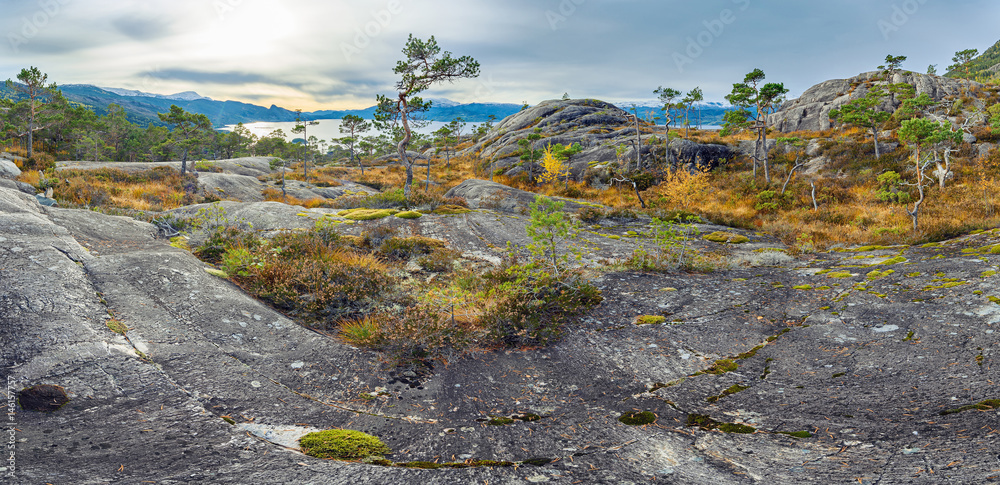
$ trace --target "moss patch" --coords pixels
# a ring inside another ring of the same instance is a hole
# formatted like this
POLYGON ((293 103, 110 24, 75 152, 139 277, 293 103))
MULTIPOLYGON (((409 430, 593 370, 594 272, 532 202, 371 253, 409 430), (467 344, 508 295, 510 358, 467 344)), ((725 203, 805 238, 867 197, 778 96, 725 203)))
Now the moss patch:
POLYGON ((703 236, 705 240, 718 243, 741 244, 751 241, 745 236, 723 231, 718 231, 707 235, 703 236))
POLYGON ((228 279, 229 277, 228 273, 225 273, 227 272, 212 268, 205 268, 205 272, 213 276, 215 276, 221 278, 228 279))
POLYGON ((807 431, 797 431, 795 432, 778 432, 781 434, 787 435, 796 438, 810 438, 814 435, 807 431))
POLYGON ((113 332, 121 335, 125 335, 128 329, 128 328, 124 323, 117 319, 108 319, 106 323, 107 328, 113 332))
POLYGON ((717 361, 711 366, 703 372, 718 375, 734 371, 738 369, 738 364, 732 360, 728 359, 723 359, 717 361))
POLYGON ((645 411, 643 412, 627 412, 622 414, 618 419, 621 423, 631 426, 641 426, 651 424, 656 421, 656 416, 653 412, 645 411))
POLYGON ((991 399, 989 400, 985 400, 978 403, 964 406, 954 409, 942 411, 938 414, 945 415, 955 414, 971 410, 990 411, 996 409, 1000 409, 1000 399, 991 399))
POLYGON ((500 426, 512 424, 516 421, 512 418, 506 417, 495 417, 491 419, 486 423, 492 426, 500 426))
POLYGON ((656 325, 665 323, 667 317, 661 316, 647 315, 643 315, 636 318, 636 325, 656 325))
POLYGON ((380 456, 392 452, 382 441, 375 437, 359 431, 335 429, 306 434, 300 440, 300 445, 303 453, 317 458, 343 460, 354 460, 372 456, 380 456))
POLYGON ((809 284, 805 284, 807 285, 803 285, 793 286, 793 289, 798 290, 804 290, 804 291, 813 289, 813 286, 809 284))
POLYGON ((177 236, 170 239, 172 247, 178 248, 187 251, 191 251, 190 247, 185 236, 177 236))
POLYGON ((695 426, 705 430, 717 429, 727 433, 741 433, 748 434, 756 432, 756 428, 738 423, 722 423, 714 420, 708 415, 689 414, 687 418, 687 426, 695 426))
POLYGON ((395 214, 395 217, 403 219, 416 219, 421 218, 423 214, 419 212, 415 211, 406 211, 395 214))
POLYGON ((839 271, 841 272, 833 272, 826 274, 830 278, 834 278, 841 279, 848 278, 852 277, 852 273, 844 271, 839 271))
POLYGON ((455 205, 444 205, 437 208, 433 213, 437 215, 455 215, 468 213, 473 211, 467 208, 455 205))
POLYGON ((400 211, 393 209, 362 209, 350 209, 339 212, 338 215, 350 220, 363 221, 381 219, 398 213, 400 211))
POLYGON ((714 403, 727 396, 741 392, 745 390, 750 389, 750 386, 744 386, 737 384, 732 386, 724 391, 720 395, 707 397, 706 401, 714 403))

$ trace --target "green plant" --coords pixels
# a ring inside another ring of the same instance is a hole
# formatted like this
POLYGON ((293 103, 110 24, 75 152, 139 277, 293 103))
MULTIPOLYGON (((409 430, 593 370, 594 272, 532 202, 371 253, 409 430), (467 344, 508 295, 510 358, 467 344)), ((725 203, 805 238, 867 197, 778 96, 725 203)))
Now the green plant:
POLYGON ((902 184, 900 175, 894 171, 889 171, 882 174, 877 177, 877 187, 875 191, 875 196, 877 200, 884 202, 902 204, 908 203, 911 199, 910 193, 900 190, 902 184))
POLYGON ((299 441, 302 451, 306 454, 317 458, 343 460, 356 460, 372 456, 381 456, 392 452, 382 441, 375 437, 359 431, 336 429, 310 433, 302 437, 299 441))
MULTIPOLYGON (((526 230, 533 242, 527 245, 528 250, 537 258, 546 260, 550 266, 552 273, 558 278, 561 272, 564 271, 569 261, 569 257, 567 253, 560 254, 556 246, 563 242, 576 239, 578 228, 562 211, 565 202, 538 195, 531 205, 530 222, 526 230)), ((570 247, 568 253, 575 253, 576 257, 580 258, 579 251, 574 247, 570 247)))
POLYGON ((617 419, 622 423, 629 426, 642 426, 654 423, 656 420, 656 415, 650 411, 638 412, 633 411, 624 413, 617 419))

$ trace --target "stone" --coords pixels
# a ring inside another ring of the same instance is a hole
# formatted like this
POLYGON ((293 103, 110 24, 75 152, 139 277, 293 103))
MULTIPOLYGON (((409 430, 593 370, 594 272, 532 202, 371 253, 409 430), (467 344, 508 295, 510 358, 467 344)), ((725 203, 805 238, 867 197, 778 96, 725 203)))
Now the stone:
POLYGON ((727 145, 717 144, 702 144, 687 140, 681 139, 677 139, 670 142, 670 147, 679 162, 688 166, 693 170, 701 170, 706 171, 714 169, 723 164, 733 161, 737 157, 737 152, 727 145))
POLYGON ((0 159, 0 178, 15 179, 21 175, 21 171, 13 161, 5 159, 0 159))
POLYGON ((978 139, 976 139, 978 138, 970 133, 963 133, 962 139, 963 143, 976 143, 978 139))

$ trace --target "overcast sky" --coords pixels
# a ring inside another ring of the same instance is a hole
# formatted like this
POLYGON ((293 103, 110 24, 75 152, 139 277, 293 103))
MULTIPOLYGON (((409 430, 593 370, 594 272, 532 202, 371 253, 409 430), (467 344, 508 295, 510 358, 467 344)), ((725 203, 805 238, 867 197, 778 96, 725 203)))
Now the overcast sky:
POLYGON ((793 98, 818 82, 873 70, 888 54, 909 56, 903 68, 923 72, 934 63, 943 74, 955 51, 970 48, 986 49, 1000 39, 1000 3, 995 0, 705 0, 375 0, 371 1, 241 0, 0 0, 0 79, 14 78, 22 67, 37 66, 58 84, 90 84, 166 94, 190 90, 222 101, 227 99, 304 110, 360 108, 374 105, 376 93, 390 94, 396 76, 391 72, 410 33, 422 39, 434 35, 442 49, 480 61, 481 78, 434 86, 424 97, 451 99, 460 102, 538 102, 568 93, 575 98, 597 98, 613 102, 654 99, 653 90, 660 85, 686 91, 701 86, 708 101, 720 101, 746 73, 758 67, 765 71, 768 81, 784 82, 793 98))

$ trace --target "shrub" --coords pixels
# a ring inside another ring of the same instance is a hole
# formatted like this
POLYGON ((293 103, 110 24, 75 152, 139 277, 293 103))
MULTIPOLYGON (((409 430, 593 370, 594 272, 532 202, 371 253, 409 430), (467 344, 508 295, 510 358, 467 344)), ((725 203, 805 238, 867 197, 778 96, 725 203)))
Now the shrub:
POLYGON ((529 345, 544 345, 554 342, 562 336, 564 325, 572 318, 585 312, 602 301, 599 290, 595 286, 579 280, 576 274, 564 274, 562 278, 557 278, 530 265, 514 265, 488 273, 484 276, 490 288, 487 295, 487 300, 495 303, 484 310, 481 321, 496 343, 506 346, 529 345))
POLYGON ((383 241, 379 247, 378 252, 393 260, 406 260, 416 256, 429 254, 436 249, 444 248, 445 244, 443 241, 420 236, 415 236, 406 238, 392 237, 383 241))
POLYGON ((594 207, 584 206, 579 209, 576 214, 577 219, 583 222, 593 224, 598 222, 605 217, 605 211, 598 207, 594 207))
POLYGON ((381 456, 392 452, 382 441, 375 437, 358 431, 335 429, 310 433, 300 438, 299 442, 303 453, 317 458, 343 460, 355 460, 373 456, 381 456))

